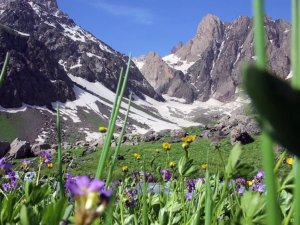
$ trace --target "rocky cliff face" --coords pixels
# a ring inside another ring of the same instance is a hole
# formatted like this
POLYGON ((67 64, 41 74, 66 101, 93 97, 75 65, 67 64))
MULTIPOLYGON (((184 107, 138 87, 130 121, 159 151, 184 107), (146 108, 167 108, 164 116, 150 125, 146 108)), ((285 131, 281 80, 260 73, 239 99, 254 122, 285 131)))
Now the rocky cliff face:
MULTIPOLYGON (((244 64, 255 60, 253 45, 253 35, 252 20, 247 17, 240 17, 231 23, 224 23, 217 17, 213 15, 207 15, 201 22, 198 27, 195 37, 185 44, 180 43, 172 49, 172 54, 162 58, 171 68, 182 71, 184 74, 181 79, 184 84, 190 84, 189 89, 191 93, 187 94, 175 92, 176 94, 185 98, 187 102, 191 102, 195 100, 206 101, 211 97, 224 102, 234 100, 237 89, 241 82, 241 70, 244 64)), ((278 20, 274 21, 269 18, 265 19, 267 39, 267 50, 269 61, 269 69, 285 79, 290 72, 290 33, 291 25, 283 20, 278 20)), ((149 60, 142 64, 141 70, 147 80, 156 75, 157 71, 151 73, 149 69, 149 60)), ((173 82, 168 73, 162 71, 170 71, 166 68, 159 73, 160 79, 169 78, 169 83, 173 82)), ((151 68, 155 68, 155 61, 162 65, 162 61, 157 59, 150 62, 151 68)), ((159 81, 152 80, 152 86, 159 85, 159 81)), ((162 93, 169 93, 166 89, 162 93)))
MULTIPOLYGON (((58 101, 63 102, 75 100, 75 94, 72 86, 78 81, 77 77, 82 78, 90 82, 100 82, 110 90, 115 91, 119 74, 120 68, 125 67, 128 58, 96 38, 91 34, 80 27, 64 13, 58 9, 56 0, 0 0, 0 63, 4 61, 5 52, 10 51, 11 55, 10 65, 8 75, 4 81, 4 85, 0 92, 1 97, 0 102, 0 106, 7 107, 20 107, 23 103, 32 105, 43 106, 45 105, 50 106, 52 102, 58 101)), ((130 77, 128 85, 129 89, 127 95, 131 89, 137 96, 143 99, 145 95, 149 96, 158 100, 164 100, 159 93, 158 95, 133 63, 130 70, 130 77)))

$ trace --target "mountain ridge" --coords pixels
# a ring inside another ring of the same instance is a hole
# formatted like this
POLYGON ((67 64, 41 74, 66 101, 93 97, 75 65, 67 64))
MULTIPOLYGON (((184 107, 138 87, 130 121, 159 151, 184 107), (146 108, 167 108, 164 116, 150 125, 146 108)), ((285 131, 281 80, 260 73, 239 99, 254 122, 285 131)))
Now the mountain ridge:
MULTIPOLYGON (((181 92, 179 89, 172 94, 173 97, 180 96, 184 98, 188 104, 196 100, 206 101, 210 98, 214 98, 223 102, 229 102, 235 100, 237 89, 241 83, 240 75, 243 64, 254 62, 255 58, 253 48, 253 31, 251 18, 242 15, 231 23, 223 22, 215 15, 209 14, 202 19, 199 24, 194 37, 185 44, 181 43, 172 48, 171 54, 160 58, 168 64, 170 68, 181 71, 184 75, 181 81, 184 84, 190 84, 188 88, 194 93, 181 92)), ((265 17, 267 41, 267 52, 269 59, 268 64, 270 70, 285 79, 290 72, 290 32, 291 26, 287 21, 281 20, 275 20, 265 17)), ((160 77, 163 79, 171 75, 163 72, 169 69, 165 67, 161 71, 161 62, 155 65, 155 61, 160 61, 156 58, 151 59, 148 53, 148 57, 141 59, 137 59, 141 71, 149 82, 152 77, 160 77), (147 64, 142 60, 147 58, 147 64)), ((168 89, 163 89, 156 84, 152 82, 152 86, 157 87, 156 91, 162 94, 170 93, 168 89)), ((164 82, 164 87, 173 81, 169 79, 169 83, 164 82)), ((173 71, 174 78, 177 72, 173 71)))

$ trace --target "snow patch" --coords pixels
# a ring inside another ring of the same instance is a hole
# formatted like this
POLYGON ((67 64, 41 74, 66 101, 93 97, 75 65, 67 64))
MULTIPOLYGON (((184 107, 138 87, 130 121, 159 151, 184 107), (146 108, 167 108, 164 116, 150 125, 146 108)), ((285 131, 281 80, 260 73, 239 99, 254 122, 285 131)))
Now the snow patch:
POLYGON ((188 70, 195 62, 188 62, 187 60, 183 60, 178 57, 178 56, 174 54, 170 54, 162 58, 169 66, 177 70, 179 70, 186 74, 188 70))
POLYGON ((94 57, 99 58, 97 59, 103 60, 103 58, 102 57, 97 55, 90 52, 86 52, 86 55, 91 58, 94 57))

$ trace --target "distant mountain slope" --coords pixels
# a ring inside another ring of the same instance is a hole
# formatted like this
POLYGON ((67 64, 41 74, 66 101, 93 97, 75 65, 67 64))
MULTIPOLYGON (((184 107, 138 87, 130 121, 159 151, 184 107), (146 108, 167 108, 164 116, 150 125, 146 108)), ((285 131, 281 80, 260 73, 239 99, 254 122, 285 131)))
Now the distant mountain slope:
MULTIPOLYGON (((66 102, 66 100, 75 100, 75 94, 72 89, 73 83, 68 75, 71 74, 76 77, 81 77, 91 82, 98 81, 111 90, 115 91, 117 84, 119 73, 121 67, 126 67, 127 56, 121 54, 110 47, 79 26, 65 14, 57 8, 56 0, 0 0, 0 23, 16 31, 15 33, 8 33, 6 29, 1 29, 0 36, 0 59, 3 60, 6 51, 10 51, 12 57, 8 76, 4 83, 4 87, 0 92, 1 97, 0 101, 0 105, 4 107, 21 107, 22 103, 41 106, 45 105, 49 106, 52 102, 57 101, 66 102), (40 94, 34 97, 34 93, 40 94)), ((130 76, 127 95, 131 89, 137 96, 143 99, 145 95, 158 100, 163 100, 162 96, 157 94, 133 63, 130 70, 130 76)))
MULTIPOLYGON (((247 17, 240 17, 231 23, 224 23, 217 17, 209 14, 203 19, 199 25, 195 36, 185 44, 180 43, 172 49, 172 54, 166 56, 162 58, 169 66, 168 69, 165 64, 162 70, 162 63, 157 54, 152 53, 146 57, 137 59, 138 65, 140 69, 148 81, 155 87, 157 91, 163 94, 168 94, 175 97, 180 96, 184 98, 188 103, 195 100, 206 101, 210 98, 214 98, 221 101, 226 102, 234 100, 237 89, 241 82, 241 67, 247 62, 253 62, 255 58, 253 51, 253 35, 252 20, 247 17), (178 89, 172 92, 167 89, 160 89, 160 80, 166 80, 163 85, 168 87, 175 80, 181 79, 181 83, 185 85, 189 84, 189 88, 193 93, 182 92, 178 89), (173 77, 170 75, 171 68, 182 72, 186 75, 180 77, 173 75, 179 72, 172 70, 173 77), (151 79, 156 76, 155 80, 151 79)), ((269 59, 269 69, 278 74, 283 78, 287 77, 290 72, 290 41, 291 37, 290 32, 291 26, 288 22, 281 20, 274 20, 267 18, 265 19, 266 25, 267 43, 266 47, 269 59)))

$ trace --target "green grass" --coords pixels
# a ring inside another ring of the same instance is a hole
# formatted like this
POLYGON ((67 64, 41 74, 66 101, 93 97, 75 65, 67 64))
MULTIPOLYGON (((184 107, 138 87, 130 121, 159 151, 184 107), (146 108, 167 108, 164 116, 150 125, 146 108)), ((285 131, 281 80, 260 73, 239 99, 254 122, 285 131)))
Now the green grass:
MULTIPOLYGON (((120 151, 120 155, 124 156, 125 160, 117 160, 115 170, 113 173, 113 180, 114 180, 124 177, 120 167, 127 165, 129 168, 129 173, 132 173, 133 171, 142 170, 143 165, 143 161, 145 161, 145 170, 153 172, 158 179, 160 168, 169 168, 168 163, 169 165, 167 153, 162 148, 162 142, 157 142, 155 143, 141 143, 135 146, 122 145, 120 151), (142 160, 138 160, 133 157, 133 153, 138 153, 142 155, 142 160), (151 161, 154 160, 152 167, 151 166, 151 161)), ((201 163, 207 163, 211 174, 215 174, 219 171, 222 177, 224 169, 221 156, 226 164, 232 147, 229 138, 226 138, 221 140, 219 150, 216 150, 212 145, 210 140, 204 139, 197 140, 189 146, 189 157, 194 160, 193 164, 197 166, 199 170, 195 177, 202 177, 205 175, 205 171, 201 169, 201 163)), ((80 147, 66 151, 63 154, 69 154, 74 158, 73 163, 73 168, 69 168, 67 172, 71 173, 73 175, 93 175, 96 169, 101 150, 98 148, 96 152, 86 155, 81 155, 86 148, 80 147)), ((250 144, 242 146, 242 152, 240 160, 246 164, 246 168, 236 176, 238 176, 249 178, 253 177, 258 170, 262 170, 261 147, 260 149, 261 143, 259 138, 255 137, 255 141, 250 144)), ((181 148, 181 143, 173 143, 169 154, 169 161, 175 161, 177 165, 179 160, 185 153, 181 148)), ((292 167, 284 163, 279 172, 280 177, 286 176, 292 167)), ((52 171, 56 171, 56 167, 52 169, 43 168, 41 173, 50 175, 52 171)), ((282 151, 280 151, 275 153, 277 158, 282 151)), ((110 155, 114 153, 114 148, 111 148, 110 155)), ((38 158, 34 159, 36 166, 38 163, 38 158)), ((57 158, 53 155, 53 159, 57 158)))
MULTIPOLYGON (((145 167, 146 171, 150 171, 155 174, 156 179, 161 168, 169 167, 167 153, 162 148, 162 143, 142 143, 136 146, 121 146, 120 155, 124 156, 125 160, 118 160, 113 175, 113 180, 122 178, 123 174, 120 167, 127 165, 129 168, 129 173, 138 170, 142 170, 143 162, 145 160, 145 167), (133 157, 134 152, 142 155, 142 159, 138 160, 133 157), (152 160, 154 160, 152 167, 150 166, 152 160)), ((201 163, 208 163, 209 170, 211 174, 219 172, 223 175, 223 166, 221 155, 226 163, 231 150, 233 146, 231 144, 229 138, 225 138, 220 143, 220 149, 216 151, 213 147, 210 140, 202 139, 191 144, 189 150, 189 157, 194 160, 194 164, 200 169, 196 175, 197 177, 205 175, 205 171, 201 169, 201 163)), ((258 170, 262 170, 260 143, 260 139, 255 137, 255 142, 242 146, 242 150, 241 161, 246 164, 245 170, 236 176, 241 176, 251 178, 258 170)), ((101 150, 98 149, 97 151, 91 154, 82 156, 83 148, 78 148, 67 151, 67 152, 75 158, 73 162, 74 168, 70 168, 69 171, 72 175, 84 175, 88 174, 92 175, 96 169, 101 150)), ((178 165, 178 160, 185 154, 181 147, 181 143, 172 144, 169 154, 170 161, 175 161, 178 165)), ((285 176, 291 168, 289 165, 284 164, 279 171, 280 176, 285 176)), ((114 149, 110 149, 110 155, 112 155, 114 149)), ((282 152, 278 152, 277 156, 282 152)))
POLYGON ((15 138, 19 136, 18 128, 17 124, 19 123, 15 122, 17 123, 12 123, 12 121, 7 118, 3 115, 0 115, 0 136, 2 140, 11 141, 15 139, 15 138))

